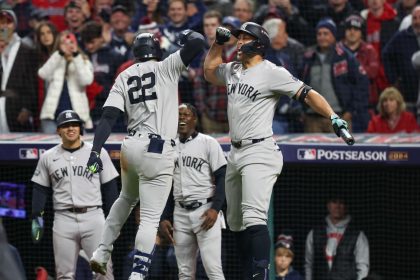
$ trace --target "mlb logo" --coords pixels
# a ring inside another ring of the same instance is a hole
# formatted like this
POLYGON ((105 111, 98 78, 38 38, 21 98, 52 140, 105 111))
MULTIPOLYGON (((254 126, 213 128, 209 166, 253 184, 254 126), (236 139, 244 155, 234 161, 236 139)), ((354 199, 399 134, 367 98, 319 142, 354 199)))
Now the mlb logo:
POLYGON ((20 149, 19 150, 19 158, 22 159, 38 159, 38 149, 36 148, 22 148, 20 149))
POLYGON ((299 160, 316 160, 316 149, 298 149, 297 154, 298 161, 299 160))

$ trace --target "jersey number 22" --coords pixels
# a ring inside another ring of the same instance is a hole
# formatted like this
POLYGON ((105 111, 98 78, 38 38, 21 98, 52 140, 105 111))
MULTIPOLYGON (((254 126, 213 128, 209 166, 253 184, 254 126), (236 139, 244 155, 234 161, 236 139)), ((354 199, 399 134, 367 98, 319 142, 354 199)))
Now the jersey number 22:
POLYGON ((150 100, 154 100, 158 98, 155 91, 153 91, 156 81, 154 72, 150 72, 142 75, 141 77, 137 76, 132 76, 127 79, 127 85, 129 86, 134 85, 128 89, 128 93, 129 99, 131 104, 134 104, 150 100), (141 89, 141 93, 139 92, 141 89))

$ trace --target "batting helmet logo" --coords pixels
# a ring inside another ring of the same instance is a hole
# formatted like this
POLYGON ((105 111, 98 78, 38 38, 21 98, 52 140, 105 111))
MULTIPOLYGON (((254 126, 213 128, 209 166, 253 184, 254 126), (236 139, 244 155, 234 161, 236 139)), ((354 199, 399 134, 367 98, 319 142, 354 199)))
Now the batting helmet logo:
POLYGON ((80 117, 75 111, 71 110, 65 110, 59 114, 56 121, 57 127, 59 127, 63 125, 64 124, 72 122, 74 123, 78 123, 80 126, 80 133, 83 134, 83 121, 80 117))

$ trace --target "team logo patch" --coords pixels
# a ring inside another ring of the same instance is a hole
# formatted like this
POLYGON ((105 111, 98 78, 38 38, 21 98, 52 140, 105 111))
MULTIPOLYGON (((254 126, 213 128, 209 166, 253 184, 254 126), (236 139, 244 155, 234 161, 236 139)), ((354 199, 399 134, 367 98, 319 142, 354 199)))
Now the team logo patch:
POLYGON ((65 117, 65 118, 70 119, 72 118, 72 113, 70 112, 66 112, 65 117))
POLYGON ((38 149, 36 148, 20 148, 19 151, 19 158, 22 159, 38 159, 38 149))
POLYGON ((316 149, 298 149, 297 152, 297 156, 298 160, 316 160, 316 156, 317 152, 316 149))

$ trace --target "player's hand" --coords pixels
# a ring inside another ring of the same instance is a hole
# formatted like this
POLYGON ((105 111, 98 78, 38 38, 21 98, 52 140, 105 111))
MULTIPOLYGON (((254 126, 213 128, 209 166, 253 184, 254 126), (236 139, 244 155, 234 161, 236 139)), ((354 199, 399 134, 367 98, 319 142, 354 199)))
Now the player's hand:
POLYGON ((88 161, 87 166, 88 170, 93 173, 98 173, 102 171, 103 167, 99 152, 91 151, 90 157, 88 161))
POLYGON ((42 238, 44 230, 44 221, 42 217, 40 216, 37 217, 32 219, 32 227, 31 225, 32 237, 33 243, 36 244, 40 242, 42 238))
POLYGON ((338 115, 334 114, 332 115, 331 116, 331 122, 335 133, 338 137, 342 136, 340 134, 340 129, 343 129, 348 130, 348 126, 347 122, 339 117, 338 115))
POLYGON ((173 244, 175 244, 175 240, 173 238, 173 228, 171 222, 168 220, 162 220, 159 225, 159 230, 163 236, 173 244))
POLYGON ((192 33, 194 32, 194 31, 190 29, 187 29, 179 33, 178 38, 178 44, 181 46, 183 46, 187 41, 188 36, 192 33))
POLYGON ((211 209, 206 210, 201 217, 202 218, 204 218, 204 220, 201 226, 202 229, 207 231, 208 230, 212 228, 216 221, 218 217, 218 213, 215 209, 209 208, 211 209))
POLYGON ((216 43, 220 45, 222 45, 227 42, 228 42, 231 36, 231 33, 229 29, 222 27, 218 27, 216 30, 216 43))

